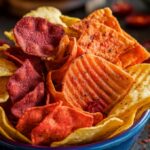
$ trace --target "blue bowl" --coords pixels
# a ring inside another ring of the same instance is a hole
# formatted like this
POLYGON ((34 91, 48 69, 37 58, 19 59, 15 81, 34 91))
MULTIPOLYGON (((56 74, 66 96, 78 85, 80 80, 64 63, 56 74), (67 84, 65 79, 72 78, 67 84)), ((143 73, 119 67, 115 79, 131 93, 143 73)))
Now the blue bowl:
POLYGON ((129 150, 134 143, 137 138, 146 124, 150 117, 150 110, 149 110, 145 112, 139 121, 136 122, 133 126, 123 133, 119 135, 114 138, 110 139, 101 142, 91 143, 93 144, 88 144, 81 146, 75 146, 65 147, 53 148, 42 146, 34 146, 20 143, 6 140, 7 139, 0 138, 0 144, 12 149, 19 150, 129 150))

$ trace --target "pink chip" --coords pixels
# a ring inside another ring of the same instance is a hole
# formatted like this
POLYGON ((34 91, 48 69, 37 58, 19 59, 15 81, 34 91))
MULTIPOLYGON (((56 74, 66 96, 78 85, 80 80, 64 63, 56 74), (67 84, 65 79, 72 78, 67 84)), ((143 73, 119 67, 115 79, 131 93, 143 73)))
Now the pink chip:
POLYGON ((51 56, 55 53, 56 53, 56 47, 58 46, 61 39, 64 33, 63 27, 59 26, 60 25, 55 25, 49 22, 45 19, 41 18, 29 17, 24 17, 18 22, 13 31, 14 31, 14 35, 17 43, 22 49, 25 53, 36 56, 42 57, 46 57, 51 56))
POLYGON ((15 103, 11 109, 12 114, 17 118, 20 118, 28 108, 30 108, 34 106, 36 106, 41 103, 42 100, 44 96, 44 83, 42 82, 40 83, 36 86, 34 90, 25 95, 25 97, 22 97, 24 98, 15 103))
POLYGON ((24 97, 29 91, 33 90, 38 83, 42 80, 41 77, 36 71, 28 59, 27 59, 19 69, 15 72, 13 76, 11 76, 8 82, 7 86, 7 90, 9 94, 10 98, 11 99, 13 103, 24 97))

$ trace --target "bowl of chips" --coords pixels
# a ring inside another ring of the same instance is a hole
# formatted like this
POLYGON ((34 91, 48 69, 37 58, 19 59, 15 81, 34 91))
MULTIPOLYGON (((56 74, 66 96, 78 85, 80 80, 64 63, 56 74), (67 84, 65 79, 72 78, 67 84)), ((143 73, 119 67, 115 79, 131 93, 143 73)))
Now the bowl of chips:
POLYGON ((85 18, 81 19, 63 15, 59 10, 53 7, 41 7, 24 15, 10 31, 6 31, 5 34, 14 44, 9 44, 5 42, 0 42, 0 90, 0 135, 2 136, 0 143, 13 148, 25 149, 106 149, 114 147, 114 149, 120 148, 120 145, 124 145, 125 149, 131 146, 149 118, 150 96, 150 64, 145 62, 150 58, 150 53, 132 37, 122 29, 109 8, 100 9, 95 11, 85 18))

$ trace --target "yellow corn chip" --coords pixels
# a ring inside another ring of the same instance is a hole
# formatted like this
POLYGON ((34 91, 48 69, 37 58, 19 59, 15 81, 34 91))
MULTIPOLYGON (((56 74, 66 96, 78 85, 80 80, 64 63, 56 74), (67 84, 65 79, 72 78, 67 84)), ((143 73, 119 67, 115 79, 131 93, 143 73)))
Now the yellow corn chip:
POLYGON ((9 96, 8 91, 7 93, 6 86, 8 81, 8 77, 0 77, 0 103, 6 102, 8 100, 9 96))
MULTIPOLYGON (((128 68, 129 75, 130 73, 133 78, 134 78, 135 82, 133 86, 126 97, 121 101, 111 110, 110 115, 115 115, 115 116, 122 113, 127 112, 127 110, 131 109, 131 107, 138 107, 138 109, 144 105, 147 101, 144 104, 145 99, 150 99, 150 64, 139 64, 128 68)), ((148 103, 146 104, 150 104, 150 103, 148 103)))
POLYGON ((0 58, 0 76, 11 76, 14 72, 16 70, 16 66, 11 62, 3 58, 0 58))
POLYGON ((133 110, 129 110, 131 111, 127 113, 122 116, 120 116, 122 120, 123 118, 124 123, 121 127, 116 130, 113 134, 108 137, 111 138, 121 133, 124 133, 122 132, 130 128, 134 123, 135 116, 137 111, 137 109, 131 109, 133 110))
POLYGON ((0 125, 1 127, 9 136, 15 140, 22 141, 27 143, 31 143, 31 142, 28 138, 23 135, 12 126, 9 122, 4 111, 2 107, 0 107, 0 125))
POLYGON ((150 103, 148 104, 147 104, 142 107, 137 111, 136 115, 135 120, 139 120, 146 110, 150 109, 150 103))
POLYGON ((50 145, 53 147, 69 145, 82 144, 83 144, 87 143, 104 139, 111 135, 112 131, 113 132, 123 124, 123 121, 121 119, 114 117, 113 118, 109 118, 105 119, 98 124, 97 126, 88 128, 82 128, 78 129, 72 133, 67 137, 63 140, 58 142, 54 142, 50 145))
POLYGON ((0 125, 0 135, 4 136, 6 139, 14 140, 7 134, 7 131, 6 133, 4 129, 3 131, 3 127, 2 129, 0 125))
POLYGON ((59 24, 65 27, 66 27, 65 22, 64 24, 60 18, 61 14, 61 12, 59 10, 53 7, 40 7, 36 10, 33 10, 25 15, 24 17, 30 16, 37 17, 45 18, 46 19, 50 22, 55 24, 59 24))
POLYGON ((4 45, 0 46, 0 51, 6 50, 11 47, 7 44, 2 44, 4 45))
POLYGON ((68 26, 70 26, 79 21, 81 20, 79 18, 71 17, 63 15, 61 15, 60 18, 62 21, 63 22, 68 26))
POLYGON ((4 34, 8 39, 14 42, 15 42, 15 37, 14 39, 13 31, 11 30, 9 31, 5 31, 4 34))

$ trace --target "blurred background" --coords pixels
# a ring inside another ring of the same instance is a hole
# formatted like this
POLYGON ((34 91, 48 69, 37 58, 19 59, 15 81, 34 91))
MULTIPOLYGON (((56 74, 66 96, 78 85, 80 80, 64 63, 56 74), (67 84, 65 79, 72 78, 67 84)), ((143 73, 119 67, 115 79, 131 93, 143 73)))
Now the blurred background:
MULTIPOLYGON (((23 15, 27 12, 40 6, 53 6, 58 8, 65 14, 71 16, 82 18, 88 15, 88 14, 96 9, 101 8, 108 6, 112 9, 113 13, 118 19, 123 29, 133 36, 134 37, 144 46, 149 50, 150 50, 150 0, 0 0, 0 39, 5 39, 5 38, 3 34, 4 31, 12 29, 15 24, 21 17, 23 15)), ((150 134, 150 130, 149 132, 150 128, 147 124, 144 131, 134 146, 133 146, 132 150, 140 150, 144 149, 146 150, 150 149, 150 134), (143 142, 143 141, 147 141, 148 142, 143 142)))

